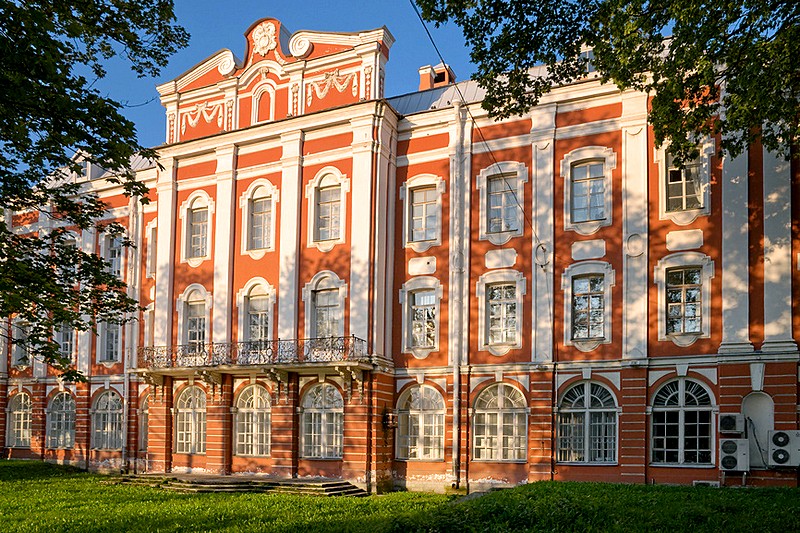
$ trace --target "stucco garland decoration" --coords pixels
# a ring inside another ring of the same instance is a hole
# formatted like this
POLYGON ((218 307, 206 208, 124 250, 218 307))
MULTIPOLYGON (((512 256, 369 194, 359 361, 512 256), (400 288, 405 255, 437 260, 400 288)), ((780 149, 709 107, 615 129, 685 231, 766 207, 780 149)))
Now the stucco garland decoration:
POLYGON ((321 100, 325 98, 332 87, 335 87, 339 93, 343 93, 352 82, 352 94, 355 98, 358 94, 358 88, 357 73, 353 72, 348 74, 340 75, 339 70, 337 69, 333 71, 325 73, 324 81, 318 82, 311 82, 308 87, 307 100, 306 105, 311 105, 313 97, 313 93, 316 93, 317 98, 321 100))
POLYGON ((181 133, 185 134, 187 126, 193 128, 197 126, 201 117, 205 120, 206 123, 210 123, 216 117, 217 126, 221 128, 223 125, 224 116, 223 109, 225 104, 222 102, 209 106, 208 102, 201 102, 196 105, 194 111, 183 114, 181 125, 181 133))
POLYGON ((268 22, 263 22, 253 31, 254 52, 259 54, 263 57, 270 51, 276 49, 276 44, 275 35, 276 31, 274 23, 268 22))

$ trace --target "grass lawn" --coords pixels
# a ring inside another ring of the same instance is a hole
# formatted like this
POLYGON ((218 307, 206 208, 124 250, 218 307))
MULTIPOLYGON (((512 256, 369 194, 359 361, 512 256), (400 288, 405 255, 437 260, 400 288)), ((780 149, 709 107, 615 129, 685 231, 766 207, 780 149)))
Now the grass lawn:
POLYGON ((181 494, 145 487, 117 485, 114 478, 38 462, 0 461, 0 531, 178 531, 366 531, 370 533, 393 531, 715 531, 783 532, 800 530, 800 489, 722 489, 541 482, 461 502, 446 496, 415 493, 400 493, 368 498, 330 498, 257 494, 181 494))

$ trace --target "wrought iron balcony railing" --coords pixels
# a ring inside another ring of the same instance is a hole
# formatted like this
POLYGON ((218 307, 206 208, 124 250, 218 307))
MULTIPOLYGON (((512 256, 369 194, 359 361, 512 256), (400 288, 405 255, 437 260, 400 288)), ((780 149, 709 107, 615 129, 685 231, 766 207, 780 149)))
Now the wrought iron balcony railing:
POLYGON ((303 339, 258 341, 248 341, 233 343, 205 343, 168 346, 144 347, 139 349, 139 361, 146 367, 152 369, 219 366, 224 365, 252 365, 295 364, 329 362, 364 362, 369 361, 366 341, 354 336, 303 339))

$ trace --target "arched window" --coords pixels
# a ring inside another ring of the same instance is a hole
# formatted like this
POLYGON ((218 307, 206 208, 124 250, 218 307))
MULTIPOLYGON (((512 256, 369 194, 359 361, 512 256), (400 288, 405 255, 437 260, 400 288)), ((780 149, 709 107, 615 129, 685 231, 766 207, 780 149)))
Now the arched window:
POLYGON ((193 454, 204 454, 206 449, 206 396, 203 390, 196 386, 190 386, 183 391, 176 402, 175 428, 176 436, 175 449, 176 453, 193 454))
POLYGON ((205 345, 206 321, 206 313, 205 300, 199 293, 199 291, 194 291, 189 294, 186 304, 186 329, 185 334, 187 347, 190 353, 198 353, 203 351, 205 345))
POLYGON ((526 460, 527 442, 527 411, 525 398, 518 389, 503 383, 498 383, 490 386, 480 393, 475 402, 474 415, 474 442, 473 451, 475 460, 516 461, 526 460))
POLYGON ((336 244, 345 242, 346 198, 350 185, 350 180, 335 167, 329 166, 320 170, 317 174, 306 186, 305 196, 308 200, 308 247, 314 246, 322 251, 330 251, 336 244))
POLYGON ((444 458, 444 430, 445 404, 441 394, 431 386, 415 386, 403 393, 398 403, 397 459, 438 460, 444 458))
POLYGON ((607 463, 616 461, 617 419, 616 404, 612 394, 605 386, 587 381, 574 386, 567 390, 559 404, 558 423, 558 462, 592 462, 607 463))
POLYGON ((92 447, 95 449, 122 449, 123 417, 123 403, 119 394, 112 390, 108 390, 99 395, 96 400, 92 412, 92 447))
POLYGON ((345 300, 347 293, 346 282, 330 271, 323 271, 316 274, 304 287, 302 293, 305 306, 305 330, 307 338, 315 338, 340 337, 344 336, 344 318, 345 300))
POLYGON ((680 378, 662 385, 654 397, 652 411, 652 459, 654 463, 687 464, 711 464, 713 460, 712 451, 712 401, 709 393, 703 385, 691 379, 680 378))
POLYGON ((261 456, 269 456, 270 452, 271 410, 271 402, 269 393, 262 385, 250 385, 241 392, 236 404, 235 426, 236 430, 236 455, 261 456))
POLYGON ((343 399, 337 388, 330 384, 324 383, 315 386, 308 390, 302 399, 302 453, 304 458, 342 458, 343 427, 343 399))
POLYGON ((75 427, 76 405, 73 396, 68 392, 60 392, 51 400, 47 415, 47 448, 73 448, 75 440, 75 427))
POLYGON ((139 428, 139 449, 144 451, 147 450, 148 444, 149 418, 149 395, 147 395, 142 402, 139 412, 138 422, 139 428))
POLYGON ((246 324, 244 333, 247 341, 253 342, 270 341, 270 316, 271 298, 265 287, 261 285, 256 285, 250 291, 247 297, 246 304, 246 324))
POLYGON ((26 448, 31 446, 31 429, 32 407, 30 395, 23 392, 15 395, 9 403, 8 410, 8 421, 7 444, 10 447, 26 448))

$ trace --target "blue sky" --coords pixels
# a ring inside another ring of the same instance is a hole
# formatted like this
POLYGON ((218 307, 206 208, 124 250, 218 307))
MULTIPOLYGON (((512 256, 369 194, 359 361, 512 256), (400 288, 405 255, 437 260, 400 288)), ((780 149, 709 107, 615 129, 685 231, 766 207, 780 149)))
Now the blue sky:
MULTIPOLYGON (((378 28, 385 25, 397 40, 391 49, 386 78, 386 96, 393 96, 417 90, 419 80, 417 70, 421 65, 436 64, 439 60, 408 0, 375 0, 371 2, 338 0, 311 0, 303 2, 269 2, 250 0, 175 0, 178 20, 191 34, 190 45, 173 56, 159 78, 137 78, 122 61, 117 61, 109 65, 107 78, 98 85, 105 94, 127 105, 122 112, 136 124, 140 142, 145 146, 155 146, 164 142, 165 115, 154 86, 175 77, 220 49, 230 48, 238 58, 243 56, 245 44, 244 32, 256 20, 266 17, 278 18, 291 32, 305 30, 350 32, 378 28)), ((455 71, 458 80, 468 79, 474 70, 460 30, 452 24, 438 29, 429 23, 429 28, 445 59, 455 71)))

